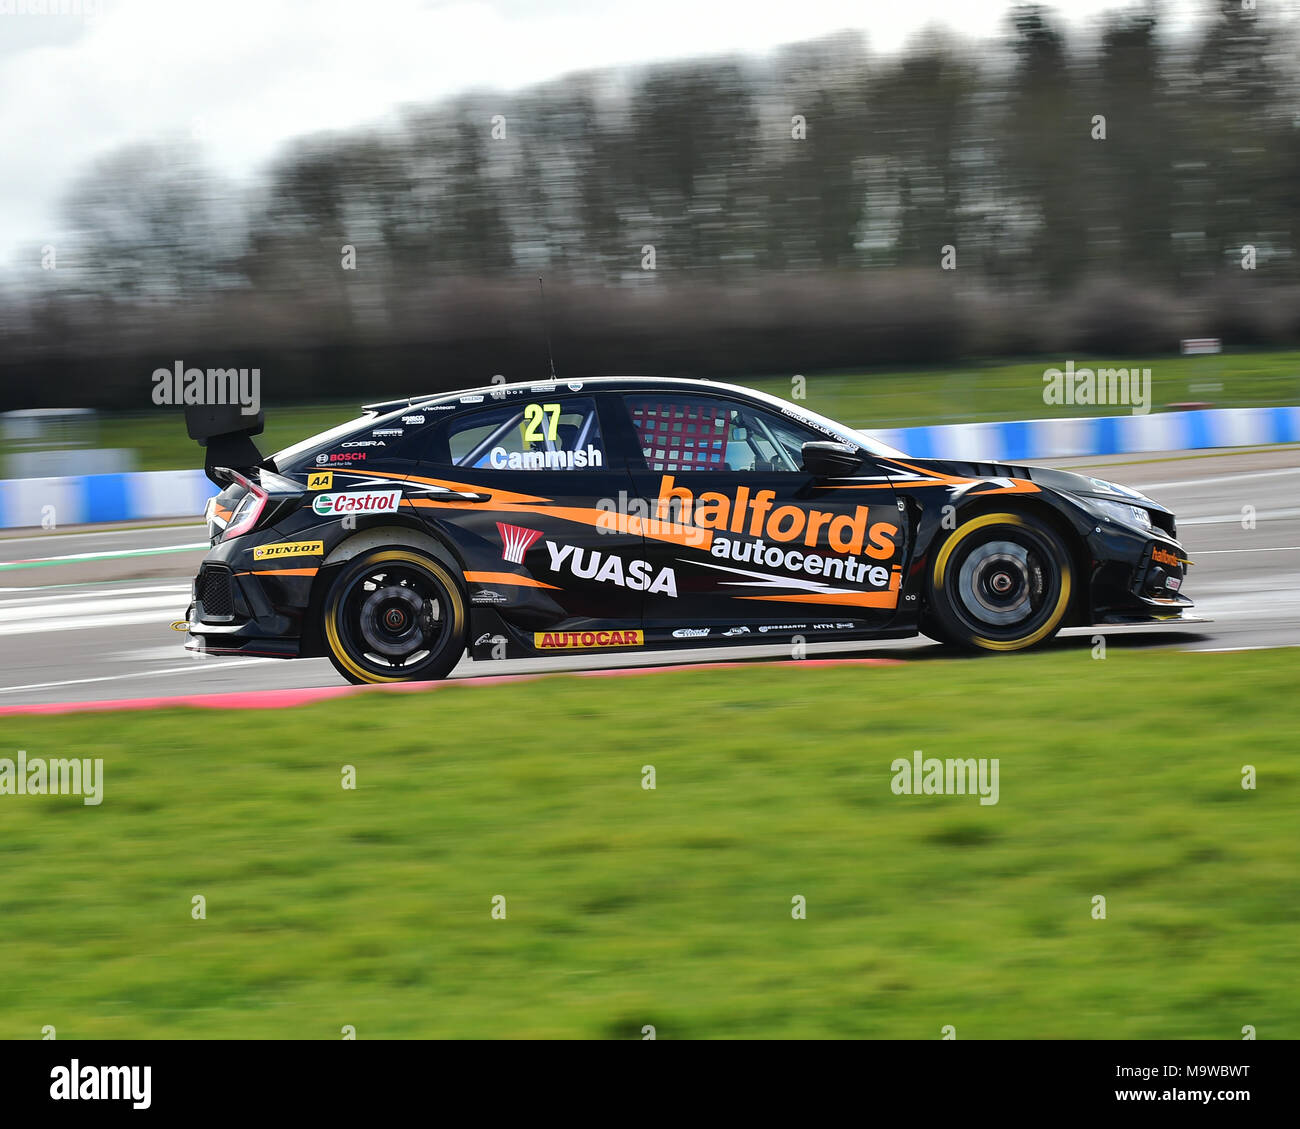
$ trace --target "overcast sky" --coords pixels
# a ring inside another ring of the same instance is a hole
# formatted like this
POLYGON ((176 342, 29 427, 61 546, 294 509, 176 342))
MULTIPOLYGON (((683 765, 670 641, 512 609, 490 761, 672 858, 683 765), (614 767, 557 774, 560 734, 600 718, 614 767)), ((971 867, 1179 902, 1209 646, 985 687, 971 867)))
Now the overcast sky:
MULTIPOLYGON (((16 249, 58 239, 58 202, 64 189, 95 157, 127 143, 183 136, 200 140, 213 167, 242 181, 252 176, 282 142, 298 134, 379 121, 401 103, 430 102, 472 87, 514 89, 578 70, 729 52, 757 53, 845 29, 862 29, 874 51, 891 53, 932 23, 978 39, 1001 31, 1010 0, 528 0, 6 0, 0 0, 0 264, 12 266, 16 249), (90 14, 24 14, 31 9, 90 14)), ((1048 4, 1074 24, 1107 10, 1136 6, 1135 0, 1057 0, 1048 4)), ((1167 21, 1185 28, 1203 9, 1203 0, 1164 0, 1167 21)), ((1258 0, 1290 7, 1296 0, 1258 0)))

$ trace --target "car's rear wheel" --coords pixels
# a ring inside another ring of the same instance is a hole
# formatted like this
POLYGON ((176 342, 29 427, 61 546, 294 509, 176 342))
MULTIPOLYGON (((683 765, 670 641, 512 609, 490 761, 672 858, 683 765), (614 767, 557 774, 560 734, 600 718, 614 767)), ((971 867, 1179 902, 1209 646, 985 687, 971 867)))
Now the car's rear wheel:
POLYGON ((458 582, 443 564, 419 552, 402 548, 383 548, 366 553, 349 563, 333 582, 323 605, 323 625, 328 655, 338 671, 352 683, 374 683, 441 679, 453 669, 465 651, 467 628, 465 602, 458 582))
POLYGON ((1069 608, 1074 582, 1072 558, 1060 535, 1049 524, 1029 514, 1005 512, 984 514, 965 520, 936 551, 931 568, 926 634, 967 649, 998 651, 1021 650, 1046 641, 1059 629, 1069 608))

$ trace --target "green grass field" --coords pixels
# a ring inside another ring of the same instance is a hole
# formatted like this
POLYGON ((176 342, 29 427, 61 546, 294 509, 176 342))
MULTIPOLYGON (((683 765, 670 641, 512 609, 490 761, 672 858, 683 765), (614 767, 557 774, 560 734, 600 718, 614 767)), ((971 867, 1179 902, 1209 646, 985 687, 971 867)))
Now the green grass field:
POLYGON ((421 694, 370 693, 309 707, 243 714, 195 711, 0 719, 0 756, 104 758, 104 803, 88 808, 75 797, 0 796, 0 1037, 35 1038, 51 1023, 60 1037, 337 1037, 346 1023, 361 1037, 638 1037, 647 1023, 662 1037, 873 1037, 938 1039, 945 1024, 961 1038, 1237 1038, 1248 1023, 1264 1038, 1300 1037, 1300 856, 1295 651, 1213 654, 1111 652, 1102 662, 1080 647, 988 659, 918 661, 895 667, 760 667, 609 678, 560 676, 509 686, 455 686, 421 694), (1000 798, 893 795, 890 762, 918 748, 928 756, 1000 759, 1000 798), (1257 766, 1258 790, 1242 790, 1242 765, 1257 766), (357 790, 341 789, 342 765, 357 766, 357 790), (793 896, 807 898, 807 920, 791 919, 793 896), (193 895, 207 898, 206 920, 191 919, 193 895), (643 765, 655 766, 657 789, 641 788, 643 765), (1108 899, 1106 920, 1092 919, 1093 896, 1108 899), (492 920, 493 896, 506 897, 506 919, 492 920))
MULTIPOLYGON (((1064 365, 1064 357, 976 363, 933 369, 844 373, 807 376, 805 405, 852 426, 889 428, 946 422, 1114 414, 1116 407, 1050 406, 1043 403, 1043 371, 1064 365)), ((1151 367, 1153 411, 1171 403, 1211 401, 1219 406, 1262 406, 1300 403, 1300 352, 1239 352, 1220 356, 1124 358, 1074 357, 1079 367, 1151 367), (1218 391, 1203 386, 1221 384, 1218 391)), ((101 421, 96 446, 137 449, 140 469, 173 469, 201 465, 201 451, 186 436, 179 413, 168 410, 139 415, 106 415, 101 421)), ((372 394, 359 385, 356 400, 322 404, 266 407, 266 431, 257 441, 264 454, 272 452, 354 417, 372 394)), ((788 399, 793 394, 790 377, 756 377, 743 382, 788 399)))
MULTIPOLYGON (((1067 357, 1057 356, 879 373, 838 374, 808 377, 806 403, 819 412, 856 427, 902 427, 954 422, 1107 415, 1127 412, 1127 407, 1044 404, 1044 370, 1064 367, 1067 357)), ((1203 402, 1225 407, 1300 404, 1300 352, 1243 352, 1212 356, 1101 357, 1074 356, 1076 367, 1151 368, 1152 412, 1178 403, 1203 402)), ((747 382, 775 395, 790 398, 790 378, 772 378, 747 382)))

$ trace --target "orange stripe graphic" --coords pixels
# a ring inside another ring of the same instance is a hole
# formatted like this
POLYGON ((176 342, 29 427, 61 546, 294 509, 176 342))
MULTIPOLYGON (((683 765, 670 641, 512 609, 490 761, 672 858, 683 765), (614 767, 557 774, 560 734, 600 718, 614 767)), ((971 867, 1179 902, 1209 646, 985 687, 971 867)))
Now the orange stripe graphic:
POLYGON ((548 584, 521 574, 502 572, 465 572, 464 576, 467 582, 476 583, 509 585, 547 589, 558 590, 558 586, 548 584))
POLYGON ((619 532, 708 551, 714 538, 712 530, 633 515, 622 514, 592 507, 572 507, 499 500, 495 497, 490 501, 475 503, 418 498, 410 498, 403 500, 414 508, 473 510, 497 513, 504 512, 554 517, 612 532, 619 532))
POLYGON ((806 593, 785 595, 743 596, 738 598, 758 601, 837 605, 844 606, 892 608, 897 606, 899 590, 901 586, 901 567, 895 564, 891 570, 888 590, 881 592, 852 592, 806 593))
POLYGON ((897 606, 897 591, 886 591, 884 592, 838 593, 805 593, 793 595, 745 596, 741 599, 761 601, 867 607, 893 608, 897 606))

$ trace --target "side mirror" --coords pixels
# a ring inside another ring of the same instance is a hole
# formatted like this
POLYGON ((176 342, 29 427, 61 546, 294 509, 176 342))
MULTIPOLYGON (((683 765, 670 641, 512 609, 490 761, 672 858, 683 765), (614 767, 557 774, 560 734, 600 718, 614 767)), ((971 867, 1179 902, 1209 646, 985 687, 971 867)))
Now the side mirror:
POLYGON ((832 441, 810 441, 804 443, 801 449, 803 469, 819 477, 831 477, 850 473, 860 468, 863 457, 862 452, 848 444, 832 441))

